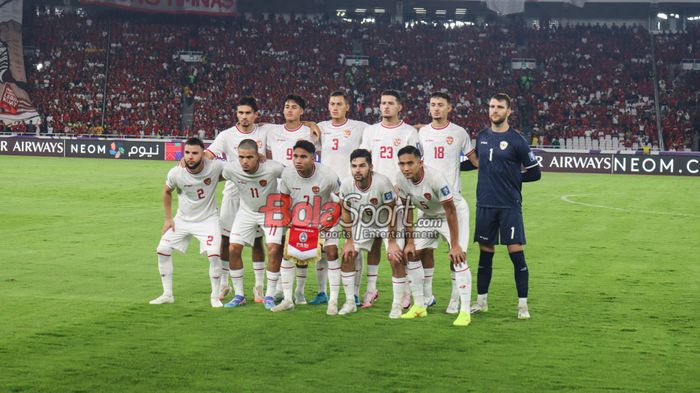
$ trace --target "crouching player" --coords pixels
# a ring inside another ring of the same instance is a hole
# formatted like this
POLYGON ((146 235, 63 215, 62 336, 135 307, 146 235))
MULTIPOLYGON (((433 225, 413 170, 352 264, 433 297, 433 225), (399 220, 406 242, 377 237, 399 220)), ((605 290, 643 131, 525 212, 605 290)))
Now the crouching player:
POLYGON ((172 284, 173 265, 172 258, 173 249, 184 253, 187 249, 192 236, 196 237, 200 244, 200 253, 209 257, 209 273, 211 284, 211 306, 216 308, 224 306, 219 299, 220 276, 222 271, 219 257, 221 234, 215 192, 224 167, 222 162, 203 159, 204 145, 199 138, 191 138, 186 141, 184 148, 185 167, 177 166, 169 171, 163 193, 165 220, 162 237, 157 247, 158 265, 163 287, 163 294, 148 303, 153 304, 174 303, 172 284), (178 207, 176 215, 172 218, 172 193, 176 189, 178 196, 178 207))
POLYGON ((427 316, 427 309, 425 305, 423 287, 424 273, 421 261, 423 250, 437 248, 439 235, 443 236, 449 243, 449 258, 454 267, 456 282, 461 302, 458 316, 452 325, 459 326, 466 326, 470 324, 471 275, 466 259, 466 251, 468 244, 468 215, 458 214, 453 199, 453 194, 447 181, 440 172, 423 164, 420 151, 412 146, 407 146, 398 151, 399 165, 402 175, 397 180, 399 196, 406 207, 406 227, 404 256, 407 261, 406 271, 414 304, 401 318, 408 319, 427 316), (423 218, 413 228, 413 210, 415 206, 423 212, 423 218))

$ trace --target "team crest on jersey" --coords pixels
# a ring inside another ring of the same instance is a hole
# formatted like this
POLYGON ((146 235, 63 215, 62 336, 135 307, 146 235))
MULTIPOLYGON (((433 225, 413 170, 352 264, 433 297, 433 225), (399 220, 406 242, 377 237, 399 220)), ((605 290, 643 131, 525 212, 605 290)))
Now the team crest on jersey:
POLYGON ((508 142, 506 141, 501 141, 499 145, 499 146, 501 150, 505 150, 508 146, 508 142))
POLYGON ((211 184, 211 178, 205 178, 203 182, 204 184, 208 186, 209 185, 211 184))
POLYGON ((395 146, 399 146, 401 143, 401 139, 399 138, 394 138, 393 142, 395 146))
POLYGON ((348 129, 346 130, 344 130, 343 134, 345 138, 346 138, 350 137, 351 133, 352 132, 348 129))
POLYGON ((257 141, 257 145, 260 149, 261 148, 263 147, 263 143, 262 140, 258 139, 257 141))
POLYGON ((312 188, 312 192, 316 194, 318 194, 320 191, 320 187, 318 186, 313 186, 312 188))
POLYGON ((370 203, 373 205, 377 205, 378 203, 378 199, 376 197, 372 197, 371 199, 370 197, 370 203))
POLYGON ((424 193, 424 195, 423 195, 426 200, 430 201, 432 199, 432 195, 429 193, 424 193))
POLYGON ((447 136, 446 138, 446 142, 449 146, 450 145, 454 142, 454 138, 451 136, 447 136))
POLYGON ((263 180, 265 179, 261 180, 260 179, 259 184, 263 187, 265 187, 267 184, 267 180, 263 180))

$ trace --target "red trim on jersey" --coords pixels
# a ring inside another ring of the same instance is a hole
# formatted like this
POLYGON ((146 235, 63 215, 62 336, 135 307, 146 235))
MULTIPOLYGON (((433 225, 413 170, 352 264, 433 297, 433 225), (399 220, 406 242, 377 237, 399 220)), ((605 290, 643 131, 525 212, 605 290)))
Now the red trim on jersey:
POLYGON ((300 177, 307 179, 313 177, 313 176, 315 173, 316 168, 316 164, 314 162, 313 171, 310 176, 303 176, 297 169, 297 173, 298 173, 300 177))
POLYGON ((399 127, 403 125, 404 123, 402 119, 396 126, 387 126, 383 124, 383 122, 380 123, 380 125, 384 128, 390 129, 394 129, 399 127))
POLYGON ((411 179, 411 181, 414 185, 418 185, 421 184, 425 177, 425 171, 423 168, 422 173, 420 179, 419 178, 418 182, 413 182, 411 179))
POLYGON ((370 180, 369 184, 366 189, 362 189, 357 183, 357 181, 354 182, 354 185, 356 189, 362 192, 367 192, 370 188, 372 184, 373 178, 370 172, 370 180))
POLYGON ((466 157, 468 157, 475 152, 475 151, 474 147, 473 149, 469 151, 466 155, 466 157))
POLYGON ((346 118, 344 122, 342 123, 337 125, 333 124, 332 120, 331 119, 331 123, 330 121, 332 127, 341 127, 347 124, 349 120, 349 119, 346 118))
POLYGON ((220 157, 219 156, 209 149, 208 148, 204 150, 206 151, 204 152, 208 152, 210 153, 216 158, 220 157))
POLYGON ((201 162, 202 164, 202 169, 198 172, 196 173, 191 171, 187 165, 185 165, 185 169, 191 174, 196 175, 202 173, 202 171, 204 171, 206 164, 206 159, 203 158, 201 162))
POLYGON ((438 131, 443 130, 450 126, 451 122, 448 121, 446 125, 444 127, 438 128, 434 127, 432 124, 432 122, 430 125, 432 129, 438 131))
POLYGON ((286 131, 291 132, 295 132, 302 128, 304 125, 302 122, 299 127, 295 129, 288 129, 286 124, 283 125, 283 127, 286 131))
POLYGON ((218 254, 210 254, 212 255, 208 255, 208 257, 220 257, 220 255, 218 254))
POLYGON ((250 129, 252 130, 247 132, 242 130, 238 127, 238 124, 236 124, 235 127, 238 131, 240 133, 246 135, 252 134, 253 132, 257 126, 255 125, 254 124, 253 129, 250 129))

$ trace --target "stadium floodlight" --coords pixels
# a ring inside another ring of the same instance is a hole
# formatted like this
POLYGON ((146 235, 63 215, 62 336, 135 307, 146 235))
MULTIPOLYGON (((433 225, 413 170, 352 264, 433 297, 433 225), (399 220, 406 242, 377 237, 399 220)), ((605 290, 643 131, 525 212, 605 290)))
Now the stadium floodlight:
POLYGON ((657 16, 657 18, 664 20, 667 20, 668 19, 668 15, 664 13, 658 13, 657 16))
POLYGON ((467 10, 465 9, 467 8, 456 8, 455 13, 457 15, 465 15, 467 10))
POLYGON ((355 13, 362 14, 360 13, 364 13, 366 12, 366 8, 356 8, 355 11, 355 13))
POLYGON ((441 9, 439 9, 435 11, 435 14, 438 15, 446 15, 447 11, 448 10, 441 9))
POLYGON ((41 71, 44 67, 42 63, 38 63, 37 65, 36 63, 36 67, 35 65, 37 71, 41 71))
POLYGON ((423 14, 423 15, 427 13, 426 9, 421 7, 416 7, 418 8, 414 8, 415 13, 418 14, 423 14))
POLYGON ((694 16, 692 17, 688 17, 687 20, 691 21, 695 21, 700 20, 700 16, 694 16))
POLYGON ((377 14, 383 14, 387 11, 383 8, 375 8, 374 11, 377 14))
POLYGON ((346 15, 347 11, 346 9, 337 9, 336 11, 336 15, 339 17, 344 17, 346 15))

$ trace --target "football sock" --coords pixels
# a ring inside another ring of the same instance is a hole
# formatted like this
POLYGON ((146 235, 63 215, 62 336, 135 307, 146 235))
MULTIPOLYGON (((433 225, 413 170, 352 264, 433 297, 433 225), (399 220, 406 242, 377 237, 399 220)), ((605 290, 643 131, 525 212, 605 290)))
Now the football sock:
POLYGON ((324 258, 323 258, 317 262, 316 267, 316 271, 318 287, 318 292, 326 292, 327 283, 329 279, 328 274, 329 274, 328 269, 330 260, 329 262, 324 258))
POLYGON ((280 272, 275 272, 267 271, 267 286, 265 294, 266 297, 272 297, 275 295, 278 281, 280 277, 280 272))
POLYGON ((337 259, 333 260, 327 261, 328 267, 327 271, 328 275, 328 279, 330 284, 329 301, 337 303, 340 289, 341 281, 341 267, 340 263, 337 259))
POLYGON ((345 296, 346 302, 350 301, 351 298, 354 303, 353 293, 354 293, 356 275, 352 272, 341 272, 341 278, 345 296))
POLYGON ((359 297, 360 290, 362 277, 362 273, 364 265, 364 259, 363 254, 360 250, 355 260, 355 272, 354 295, 359 297))
POLYGON ((376 292, 377 290, 376 283, 377 285, 377 279, 379 267, 379 265, 368 265, 367 268, 367 291, 372 291, 376 292))
POLYGON ((492 274, 492 268, 493 258, 495 253, 492 252, 480 251, 480 256, 478 269, 477 276, 477 294, 484 294, 488 292, 492 274))
POLYGON ((468 266, 466 262, 455 265, 455 279, 460 299, 460 311, 470 313, 471 288, 471 273, 468 266))
POLYGON ((392 306, 401 306, 402 302, 403 295, 405 291, 406 282, 406 278, 404 277, 397 278, 392 276, 392 280, 393 298, 392 306))
POLYGON ((254 273, 255 280, 255 284, 256 288, 258 286, 262 287, 264 284, 265 263, 264 261, 260 262, 252 261, 254 273))
POLYGON ((171 255, 165 255, 158 253, 158 267, 161 278, 163 289, 163 294, 169 296, 173 296, 172 286, 173 264, 171 255))
POLYGON ((244 296, 244 284, 243 286, 244 269, 242 268, 237 270, 230 270, 230 275, 233 286, 234 292, 235 295, 239 295, 244 296))
POLYGON ((509 255, 514 266, 514 275, 518 296, 520 298, 528 298, 528 289, 529 273, 527 265, 525 259, 523 250, 518 252, 510 253, 509 255))
POLYGON ((292 292, 295 269, 295 264, 284 259, 283 258, 281 265, 280 275, 281 279, 281 283, 284 295, 284 299, 288 301, 293 302, 292 292))
POLYGON ((424 273, 423 290, 425 299, 429 299, 433 297, 433 289, 432 285, 434 270, 434 268, 425 268, 423 269, 424 273))
POLYGON ((424 269, 422 265, 421 261, 408 261, 406 270, 409 287, 415 305, 424 306, 425 301, 424 298, 424 287, 423 283, 424 277, 424 269))
POLYGON ((307 277, 308 267, 309 266, 297 266, 296 273, 296 293, 298 293, 303 294, 305 290, 305 285, 307 277))
POLYGON ((217 297, 218 299, 220 288, 220 284, 222 272, 220 259, 218 256, 208 258, 210 263, 209 272, 210 279, 212 292, 211 293, 211 297, 217 297))

